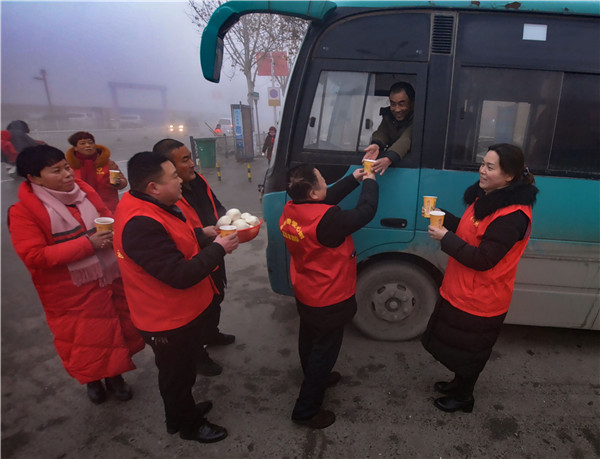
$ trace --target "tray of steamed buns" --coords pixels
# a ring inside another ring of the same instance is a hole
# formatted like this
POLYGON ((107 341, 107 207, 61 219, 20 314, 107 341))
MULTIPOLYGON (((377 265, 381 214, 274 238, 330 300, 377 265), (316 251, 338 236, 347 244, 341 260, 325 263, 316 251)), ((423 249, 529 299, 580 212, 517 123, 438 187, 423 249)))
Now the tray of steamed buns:
POLYGON ((263 220, 247 212, 242 213, 239 209, 235 208, 227 210, 226 214, 219 219, 216 224, 217 230, 220 234, 220 226, 235 226, 239 241, 241 243, 247 242, 255 238, 259 233, 263 220))

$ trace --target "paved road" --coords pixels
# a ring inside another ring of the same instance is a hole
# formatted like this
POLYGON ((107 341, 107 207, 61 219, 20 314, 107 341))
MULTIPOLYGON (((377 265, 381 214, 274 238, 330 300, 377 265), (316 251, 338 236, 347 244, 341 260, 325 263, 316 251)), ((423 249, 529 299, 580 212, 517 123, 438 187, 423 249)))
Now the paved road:
MULTIPOLYGON (((223 307, 222 330, 238 336, 235 345, 210 350, 214 358, 226 367, 222 375, 214 378, 199 377, 194 390, 197 399, 213 399, 215 406, 208 419, 228 428, 230 435, 225 441, 208 446, 184 441, 165 432, 152 352, 147 348, 134 358, 138 369, 125 376, 136 392, 133 400, 125 403, 111 399, 98 407, 86 400, 85 389, 67 375, 55 353, 42 309, 27 272, 14 253, 6 229, 6 207, 15 201, 18 182, 8 179, 2 169, 2 458, 240 458, 398 458, 557 457, 590 458, 600 456, 600 335, 594 332, 506 325, 475 391, 476 402, 473 414, 443 413, 433 408, 433 382, 446 378, 449 374, 424 351, 418 341, 400 343, 376 342, 365 338, 352 327, 348 328, 337 368, 344 375, 341 383, 328 392, 325 404, 337 413, 337 423, 322 431, 309 431, 288 420, 302 378, 296 351, 297 318, 292 299, 274 294, 269 287, 265 259, 266 231, 226 258, 230 284, 223 307)), ((251 163, 253 182, 248 182, 246 165, 220 157, 223 180, 219 182, 214 168, 203 171, 224 205, 262 215, 256 187, 267 166, 261 157, 251 163)), ((111 147, 117 160, 123 163, 132 153, 150 148, 162 133, 139 133, 108 143, 97 134, 97 141, 111 147)))

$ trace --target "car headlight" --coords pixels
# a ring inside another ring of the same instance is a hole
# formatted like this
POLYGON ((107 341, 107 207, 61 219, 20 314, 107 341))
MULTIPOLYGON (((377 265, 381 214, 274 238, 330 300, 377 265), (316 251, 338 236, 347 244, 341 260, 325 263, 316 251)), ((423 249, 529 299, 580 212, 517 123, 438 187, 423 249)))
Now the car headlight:
POLYGON ((172 124, 169 125, 169 130, 170 132, 174 131, 174 125, 172 124))
POLYGON ((184 127, 183 125, 179 125, 178 128, 179 132, 183 132, 184 128, 184 127))

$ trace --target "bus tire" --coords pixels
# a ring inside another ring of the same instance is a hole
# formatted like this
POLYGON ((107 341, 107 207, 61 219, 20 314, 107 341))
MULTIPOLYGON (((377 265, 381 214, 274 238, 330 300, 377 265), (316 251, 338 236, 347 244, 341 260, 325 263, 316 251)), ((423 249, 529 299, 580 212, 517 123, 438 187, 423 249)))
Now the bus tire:
POLYGON ((396 261, 388 260, 368 266, 358 273, 356 298, 358 306, 357 312, 353 320, 358 329, 369 337, 377 340, 398 341, 408 340, 423 334, 438 297, 438 285, 430 274, 424 269, 416 264, 405 261, 396 261))

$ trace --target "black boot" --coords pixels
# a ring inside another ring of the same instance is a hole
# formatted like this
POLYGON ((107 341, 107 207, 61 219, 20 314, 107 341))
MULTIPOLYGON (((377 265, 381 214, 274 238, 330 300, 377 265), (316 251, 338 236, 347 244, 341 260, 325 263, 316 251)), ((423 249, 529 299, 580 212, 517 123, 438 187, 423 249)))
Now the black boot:
POLYGON ((474 397, 471 395, 462 397, 460 396, 447 396, 439 398, 434 401, 434 405, 439 409, 446 412, 454 412, 460 410, 466 413, 471 413, 473 409, 474 403, 474 397))
POLYGON ((212 443, 220 441, 226 438, 228 434, 227 430, 223 427, 211 423, 204 419, 204 422, 198 427, 191 430, 180 430, 180 438, 187 440, 192 440, 204 443, 212 443))
MULTIPOLYGON (((195 415, 198 426, 204 422, 204 416, 212 409, 213 405, 212 401, 203 401, 205 402, 200 402, 195 405, 195 415)), ((180 427, 179 423, 175 424, 176 423, 166 421, 166 428, 168 433, 172 435, 180 431, 180 427)))
POLYGON ((460 387, 460 385, 455 378, 451 381, 447 382, 441 381, 434 383, 434 389, 438 392, 446 395, 455 393, 460 387))
POLYGON ((133 395, 133 392, 130 386, 126 383, 121 375, 106 378, 105 381, 106 387, 109 392, 113 393, 118 400, 123 401, 127 401, 131 399, 133 395))
POLYGON ((95 404, 99 404, 103 403, 106 399, 106 392, 102 382, 100 380, 87 383, 87 394, 90 400, 95 404))

